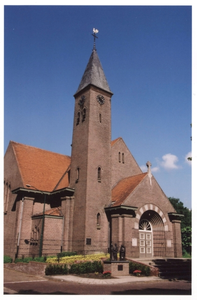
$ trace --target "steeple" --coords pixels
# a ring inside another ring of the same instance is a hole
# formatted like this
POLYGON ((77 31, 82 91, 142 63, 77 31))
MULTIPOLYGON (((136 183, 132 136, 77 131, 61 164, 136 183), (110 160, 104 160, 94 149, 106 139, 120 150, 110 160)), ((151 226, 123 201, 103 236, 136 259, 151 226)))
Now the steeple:
POLYGON ((80 83, 76 93, 75 95, 89 85, 93 85, 101 89, 110 93, 110 94, 114 94, 111 91, 107 81, 101 64, 96 50, 95 47, 94 48, 91 55, 80 83))

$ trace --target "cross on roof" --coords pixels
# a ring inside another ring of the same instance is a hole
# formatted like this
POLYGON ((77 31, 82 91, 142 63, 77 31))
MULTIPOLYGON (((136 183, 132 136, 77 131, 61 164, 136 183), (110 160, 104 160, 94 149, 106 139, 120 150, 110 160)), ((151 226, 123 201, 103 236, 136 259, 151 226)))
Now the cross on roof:
POLYGON ((99 38, 95 35, 99 32, 98 29, 93 28, 93 34, 92 34, 94 38, 94 45, 93 49, 97 50, 96 49, 96 41, 95 43, 96 39, 97 38, 99 38))
POLYGON ((149 160, 146 164, 146 165, 148 169, 149 171, 150 169, 150 168, 152 165, 150 161, 149 160))

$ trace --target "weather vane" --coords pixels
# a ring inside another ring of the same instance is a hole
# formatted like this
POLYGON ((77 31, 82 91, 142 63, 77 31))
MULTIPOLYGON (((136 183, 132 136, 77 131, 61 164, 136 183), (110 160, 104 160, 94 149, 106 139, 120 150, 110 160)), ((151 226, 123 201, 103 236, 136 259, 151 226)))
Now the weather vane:
POLYGON ((95 35, 100 31, 97 29, 93 28, 93 34, 92 34, 94 38, 94 45, 93 49, 97 50, 96 49, 96 42, 95 44, 96 38, 99 38, 95 35))

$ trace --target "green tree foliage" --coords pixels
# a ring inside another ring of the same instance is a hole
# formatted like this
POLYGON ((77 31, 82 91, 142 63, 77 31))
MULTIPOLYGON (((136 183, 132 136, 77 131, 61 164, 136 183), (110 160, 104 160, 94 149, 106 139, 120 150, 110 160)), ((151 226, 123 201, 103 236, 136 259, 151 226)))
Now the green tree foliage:
POLYGON ((188 209, 188 208, 184 206, 183 202, 179 201, 181 200, 179 199, 171 197, 169 199, 171 203, 175 209, 177 213, 181 214, 185 215, 184 216, 181 221, 181 227, 182 241, 183 253, 187 253, 191 254, 191 234, 192 230, 191 229, 192 211, 188 209))

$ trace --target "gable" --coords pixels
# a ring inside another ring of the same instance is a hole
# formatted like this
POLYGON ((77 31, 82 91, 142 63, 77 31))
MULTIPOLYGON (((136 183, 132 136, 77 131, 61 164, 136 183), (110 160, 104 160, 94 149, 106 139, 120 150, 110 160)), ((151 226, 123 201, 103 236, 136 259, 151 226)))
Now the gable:
POLYGON ((123 179, 113 188, 112 193, 112 202, 114 202, 113 207, 121 205, 125 200, 131 194, 144 178, 147 174, 148 173, 144 173, 137 175, 128 177, 123 179))
POLYGON ((23 184, 21 175, 16 158, 12 145, 12 142, 10 142, 6 151, 4 158, 4 179, 7 183, 7 180, 11 185, 11 190, 12 190, 23 184))
POLYGON ((111 156, 112 162, 111 166, 112 170, 112 178, 111 180, 112 188, 122 179, 127 177, 132 176, 143 173, 129 150, 125 143, 121 137, 118 138, 111 142, 111 156))
POLYGON ((133 206, 139 207, 139 208, 147 204, 151 204, 155 205, 161 209, 162 211, 167 213, 170 212, 175 212, 174 208, 154 177, 152 174, 151 180, 150 182, 150 178, 147 174, 147 176, 143 178, 145 179, 140 181, 138 185, 136 186, 135 190, 127 196, 124 201, 124 205, 133 206))
POLYGON ((28 184, 35 188, 39 190, 48 191, 52 191, 57 188, 60 189, 69 186, 68 173, 69 172, 65 173, 68 168, 71 160, 69 156, 63 155, 33 147, 21 144, 15 142, 11 142, 12 147, 15 155, 22 181, 22 187, 26 187, 26 184, 28 184))

